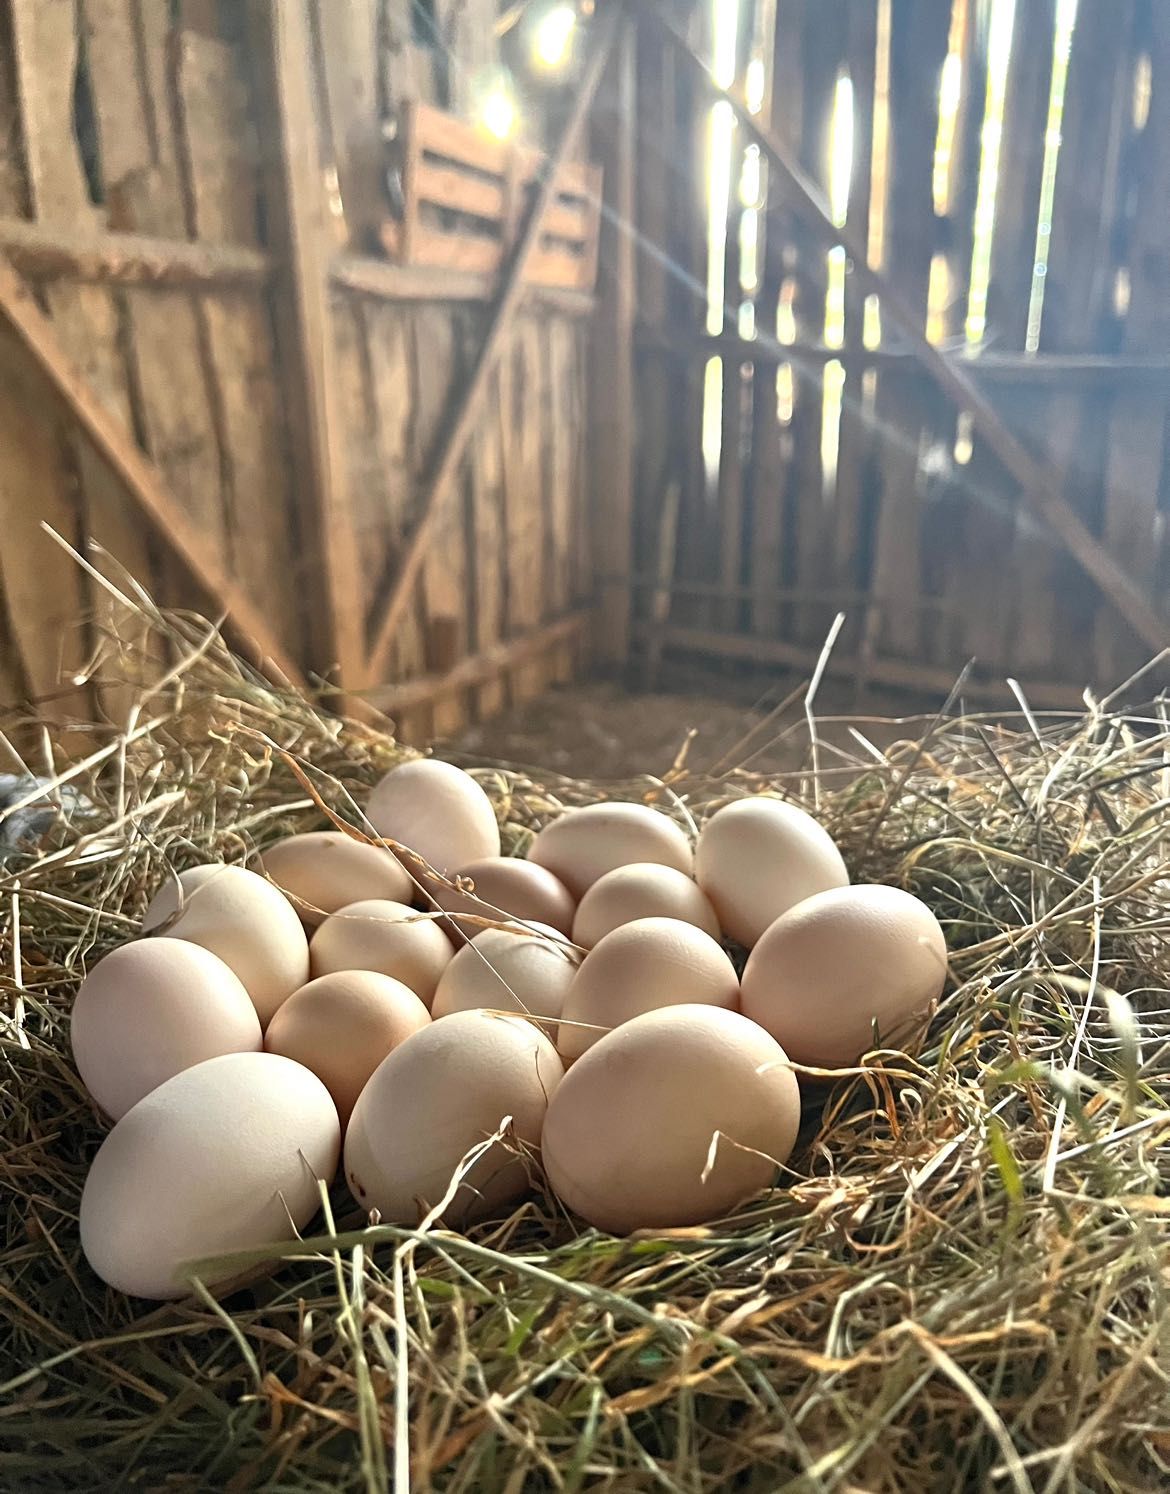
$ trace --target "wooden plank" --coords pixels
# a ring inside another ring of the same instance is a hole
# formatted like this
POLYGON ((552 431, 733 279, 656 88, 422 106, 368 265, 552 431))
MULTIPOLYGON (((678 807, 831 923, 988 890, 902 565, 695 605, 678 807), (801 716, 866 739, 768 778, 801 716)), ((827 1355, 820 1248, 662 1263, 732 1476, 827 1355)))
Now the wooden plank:
MULTIPOLYGON (((409 531, 415 488, 415 472, 412 464, 411 435, 414 419, 414 387, 411 371, 411 317, 401 308, 359 301, 353 309, 364 331, 364 348, 368 387, 369 420, 376 440, 377 472, 364 488, 351 484, 356 527, 366 578, 366 598, 373 597, 373 587, 389 565, 396 565, 409 531)), ((415 606, 404 613, 387 668, 394 679, 410 678, 424 671, 426 665, 422 621, 422 599, 416 595, 415 606)))
POLYGON ((1135 630, 1150 645, 1158 649, 1164 643, 1166 627, 1163 617, 1117 562, 1089 532, 1063 497, 1058 477, 1048 471, 1006 427, 996 411, 969 378, 926 340, 912 311, 879 271, 870 266, 851 232, 837 231, 820 194, 772 131, 755 119, 742 99, 717 86, 687 41, 658 13, 663 33, 714 93, 725 99, 824 231, 839 238, 855 262, 855 270, 873 290, 882 294, 886 318, 903 336, 943 391, 971 416, 974 427, 996 445, 997 455, 1025 491, 1028 502, 1135 630))
POLYGON ((321 43, 325 95, 333 160, 336 168, 348 242, 369 247, 376 241, 377 226, 385 214, 385 156, 378 97, 379 9, 377 0, 351 0, 339 6, 334 0, 315 0, 316 31, 321 43))
MULTIPOLYGON (((1151 90, 1148 119, 1139 141, 1135 184, 1138 204, 1128 251, 1129 298, 1124 327, 1124 347, 1132 353, 1170 353, 1170 243, 1168 239, 1166 205, 1170 192, 1170 11, 1156 4, 1149 9, 1147 44, 1151 67, 1151 90)), ((1160 530, 1165 518, 1159 512, 1159 495, 1166 453, 1167 401, 1162 395, 1134 390, 1116 400, 1112 414, 1106 463, 1102 522, 1104 541, 1145 594, 1165 594, 1165 578, 1158 573, 1160 530)), ((1111 617, 1100 616, 1096 635, 1097 679, 1109 686, 1122 679, 1142 660, 1111 617)))
MULTIPOLYGON (((885 210, 885 262, 887 278, 913 316, 915 332, 925 333, 933 237, 932 169, 938 120, 938 82, 947 48, 949 15, 935 0, 891 0, 888 193, 885 210)), ((883 370, 879 377, 873 418, 879 434, 880 484, 871 587, 875 601, 882 605, 917 597, 921 585, 919 451, 925 408, 918 378, 883 370)), ((864 633, 863 654, 874 650, 915 657, 923 642, 914 612, 887 606, 871 611, 864 633)))
POLYGON ((70 679, 89 651, 84 623, 88 606, 88 589, 81 569, 40 530, 43 519, 74 543, 78 537, 80 516, 67 459, 67 447, 61 440, 43 382, 32 374, 22 348, 5 328, 0 339, 0 384, 6 395, 0 402, 0 522, 5 540, 0 549, 0 576, 6 601, 9 621, 32 697, 46 697, 46 717, 92 720, 93 702, 86 688, 71 688, 70 679))
POLYGON ((0 214, 16 216, 28 210, 28 193, 22 152, 19 147, 22 132, 15 50, 11 15, 0 7, 0 214))
POLYGON ((321 636, 314 645, 319 669, 325 674, 337 667, 343 687, 358 690, 367 682, 360 568, 345 481, 345 454, 341 444, 327 286, 330 233, 318 145, 309 62, 312 52, 308 19, 302 0, 290 0, 277 6, 256 5, 251 12, 256 54, 268 59, 270 74, 258 105, 278 120, 279 166, 269 183, 270 229, 288 268, 286 306, 293 308, 278 325, 278 349, 287 372, 285 388, 296 466, 301 475, 304 531, 320 562, 315 571, 322 618, 321 636))
MULTIPOLYGON (((764 243, 763 268, 756 312, 759 339, 776 355, 775 365, 756 362, 753 382, 751 498, 752 523, 748 575, 752 593, 749 615, 751 630, 766 637, 780 631, 781 615, 771 596, 782 575, 795 470, 793 437, 789 421, 781 426, 778 407, 778 370, 787 364, 786 350, 776 341, 781 290, 787 274, 786 247, 793 228, 789 212, 779 203, 772 213, 760 216, 764 243)), ((789 139, 799 140, 803 116, 801 55, 793 40, 803 23, 803 0, 775 0, 768 80, 769 96, 766 103, 770 125, 789 139)), ((765 205, 771 197, 770 164, 761 160, 765 205)))
MULTIPOLYGON (((1085 354, 1110 342, 1105 321, 1111 309, 1113 246, 1123 187, 1120 169, 1122 149, 1132 130, 1131 78, 1134 10, 1133 0, 1119 0, 1113 7, 1081 7, 1073 32, 1056 175, 1039 353, 1035 361, 1061 373, 1048 402, 1046 447, 1054 464, 1064 475, 1066 497, 1083 522, 1094 525, 1099 521, 1102 452, 1101 391, 1120 389, 1120 380, 1136 377, 1125 369, 1151 361, 1085 354)), ((1084 586, 1072 558, 1061 552, 1052 569, 1057 669, 1076 677, 1094 655, 1095 591, 1084 586)), ((1135 376, 1151 389, 1160 376, 1148 366, 1135 376)))
MULTIPOLYGON (((843 384, 828 570, 836 584, 848 585, 860 583, 867 512, 867 476, 873 444, 873 410, 867 406, 864 371, 847 365, 843 384)), ((873 170, 873 144, 877 35, 877 0, 861 0, 850 7, 848 21, 848 69, 853 91, 853 156, 845 220, 869 251, 869 231, 873 170)), ((864 289, 855 275, 846 280, 844 342, 850 355, 864 351, 864 289)))
POLYGON ((544 324, 546 344, 545 379, 551 400, 551 424, 549 432, 549 469, 546 489, 548 510, 549 564, 547 571, 546 607, 558 613, 568 609, 572 599, 571 561, 575 431, 574 387, 574 352, 571 329, 558 319, 550 318, 544 324))
POLYGON ((964 339, 968 305, 974 228, 987 92, 987 37, 990 17, 978 0, 953 0, 952 31, 958 44, 959 67, 958 98, 946 205, 944 251, 948 269, 948 305, 942 327, 947 338, 964 339))
POLYGON ((73 234, 61 228, 0 216, 0 249, 23 275, 36 280, 70 279, 103 284, 218 287, 262 286, 269 277, 272 263, 263 251, 231 244, 191 243, 134 234, 73 234))
POLYGON ((301 682, 300 671, 271 632, 267 618, 230 576, 204 535, 166 487, 158 471, 114 421, 61 348, 51 326, 11 270, 0 263, 0 316, 40 367, 79 425, 126 487, 129 494, 215 600, 231 615, 236 627, 256 641, 265 655, 291 680, 301 682))
MULTIPOLYGON (((596 522, 594 555, 601 578, 629 571, 632 557, 634 458, 632 422, 634 391, 632 346, 636 296, 634 239, 627 226, 635 222, 635 164, 633 130, 637 104, 633 33, 626 29, 611 62, 595 125, 598 151, 605 176, 605 211, 601 234, 597 315, 593 324, 590 407, 594 458, 592 499, 596 522)), ((623 666, 628 659, 631 600, 628 590, 602 580, 596 653, 607 666, 623 666)))
POLYGON ((416 710, 420 705, 433 703, 441 698, 493 683, 506 674, 531 663, 568 642, 584 635, 592 619, 591 610, 580 609, 476 655, 466 658, 444 675, 430 675, 402 684, 383 687, 370 692, 370 701, 379 709, 396 714, 416 710))
MULTIPOLYGON (((963 477, 969 493, 961 554, 952 564, 953 581, 967 598, 964 651, 1030 673, 1052 665, 1053 548, 1030 514, 1020 511, 1016 487, 987 443, 977 438, 972 460, 963 477)), ((1051 85, 1056 0, 1035 0, 1015 13, 1006 85, 987 299, 985 340, 994 347, 1024 352, 1032 285, 1051 85)), ((1043 406, 1020 391, 1004 409, 1005 420, 1026 439, 1042 420, 1043 406)))
MULTIPOLYGON (((482 653, 496 648, 505 636, 507 570, 509 557, 505 524, 503 446, 498 389, 494 386, 489 392, 487 409, 480 423, 472 451, 470 467, 475 594, 474 649, 482 653)), ((506 681, 498 673, 475 692, 476 716, 482 720, 502 710, 506 700, 506 681)))
MULTIPOLYGON (((637 636, 646 637, 655 632, 666 649, 719 659, 740 660, 758 667, 772 665, 809 674, 820 664, 820 649, 792 642, 676 626, 656 629, 641 623, 634 629, 637 636)), ((829 677, 855 680, 861 672, 871 683, 942 697, 948 695, 956 680, 957 672, 915 661, 876 655, 866 659, 831 653, 824 671, 829 677)), ((1083 690, 1063 682, 1038 680, 1027 683, 1027 695, 1031 706, 1038 710, 1069 710, 1080 716, 1084 710, 1083 690)), ((1015 699, 1006 683, 969 676, 963 691, 964 699, 1014 709, 1015 699)))
POLYGON ((408 546, 388 604, 376 632, 369 658, 370 671, 376 675, 383 665, 403 611, 409 604, 412 588, 425 559, 433 528, 445 499, 457 481, 479 408, 488 387, 490 375, 522 296, 524 276, 538 243, 542 215, 551 198, 556 171, 573 149, 591 103, 614 38, 619 17, 616 12, 606 12, 596 23, 592 54, 583 71, 572 106, 549 165, 549 172, 534 200, 526 225, 502 274, 499 294, 489 313, 484 339, 469 377, 453 403, 443 442, 429 463, 427 480, 421 498, 419 519, 408 546))
MULTIPOLYGON (((792 531, 789 577, 802 586, 822 582, 831 559, 833 512, 826 502, 823 448, 825 405, 823 377, 797 368, 791 425, 793 477, 789 510, 792 531)), ((848 0, 807 0, 799 17, 802 79, 799 148, 799 160, 811 178, 827 185, 831 148, 831 127, 838 75, 848 56, 848 0)), ((824 336, 828 281, 827 244, 802 214, 794 214, 791 232, 796 254, 793 309, 797 336, 824 336)), ((822 640, 825 620, 817 613, 796 608, 791 623, 797 636, 811 642, 822 640)))
MULTIPOLYGON (((206 367, 222 446, 227 552, 234 576, 269 614, 275 631, 295 657, 305 656, 303 578, 298 577, 291 531, 293 512, 269 317, 264 302, 246 294, 207 297, 198 308, 204 334, 206 367)), ((182 171, 191 231, 201 237, 254 243, 257 235, 257 180, 247 145, 251 125, 234 51, 225 44, 193 31, 179 37, 176 77, 182 171)))
MULTIPOLYGON (((400 265, 383 260, 343 254, 335 258, 330 267, 331 282, 375 300, 392 301, 489 301, 495 292, 497 276, 468 272, 453 272, 432 267, 400 265)), ((525 305, 544 307, 572 317, 589 317, 596 308, 592 292, 537 286, 529 281, 525 288, 525 305)))
MULTIPOLYGON (((511 394, 513 429, 513 461, 509 477, 508 518, 509 522, 512 612, 510 621, 513 628, 526 631, 536 628, 547 612, 544 537, 545 473, 543 469, 544 430, 542 349, 539 325, 532 316, 522 316, 516 324, 511 394)), ((513 673, 513 688, 517 699, 527 699, 540 692, 546 680, 538 664, 528 664, 513 673)))
POLYGON ((73 86, 77 52, 75 0, 9 0, 29 202, 35 217, 50 222, 76 223, 82 221, 96 225, 102 216, 90 197, 72 126, 73 86))

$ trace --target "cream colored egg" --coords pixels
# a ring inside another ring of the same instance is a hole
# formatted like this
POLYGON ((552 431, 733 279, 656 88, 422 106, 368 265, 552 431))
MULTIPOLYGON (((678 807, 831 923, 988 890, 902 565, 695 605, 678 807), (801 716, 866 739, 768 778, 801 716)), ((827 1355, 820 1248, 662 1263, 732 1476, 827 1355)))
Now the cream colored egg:
POLYGON ((445 874, 480 858, 500 856, 501 841, 495 811, 485 792, 471 776, 452 764, 429 758, 404 762, 393 769, 373 788, 366 814, 379 834, 411 850, 436 870, 445 874))
POLYGON ((282 1005, 265 1034, 264 1048, 300 1063, 316 1074, 327 1087, 335 1103, 343 1129, 366 1082, 382 1060, 405 1039, 431 1021, 427 1009, 417 995, 399 980, 372 971, 350 970, 317 977, 295 993, 282 1005))
POLYGON ((647 1011, 684 1004, 704 1004, 733 1010, 739 1005, 739 982, 730 958, 715 940, 696 926, 676 919, 652 917, 629 922, 606 934, 586 956, 565 997, 557 1047, 565 1059, 576 1058, 599 1041, 603 1033, 589 1028, 612 1029, 647 1011))
POLYGON ((435 1018, 450 1016, 453 1012, 481 1008, 512 1011, 555 1020, 559 1016, 567 992, 581 959, 558 931, 545 925, 532 924, 484 930, 457 952, 441 976, 431 1010, 435 1018))
POLYGON ((716 940, 721 937, 720 925, 710 901, 692 878, 670 867, 649 863, 635 863, 612 870, 596 881, 585 894, 577 910, 572 930, 574 942, 584 948, 591 948, 615 928, 638 919, 653 917, 665 917, 691 923, 716 940))
POLYGON ((209 1058, 232 1052, 258 1051, 262 1044, 261 1025, 248 993, 234 972, 216 955, 198 945, 179 939, 159 937, 139 940, 116 949, 98 962, 81 983, 72 1010, 71 1039, 74 1059, 83 1082, 99 1107, 115 1121, 168 1078, 209 1058))
MULTIPOLYGON (((471 914, 482 918, 505 913, 516 919, 548 925, 566 935, 571 933, 576 903, 562 882, 551 872, 533 862, 513 857, 494 857, 473 862, 461 867, 457 875, 474 885, 474 895, 467 895, 444 887, 436 890, 436 900, 447 912, 471 914)), ((467 924, 464 932, 473 933, 475 925, 467 924)))
POLYGON ((161 927, 167 936, 196 943, 218 955, 242 980, 264 1027, 283 1001, 309 978, 308 942, 299 918, 282 893, 262 876, 238 866, 199 867, 180 874, 182 906, 169 924, 164 921, 179 904, 174 878, 166 883, 148 909, 143 928, 161 927))
POLYGON ((311 964, 314 978, 345 970, 372 970, 400 981, 412 990, 429 1009, 441 974, 453 956, 452 944, 436 920, 404 904, 387 900, 365 900, 346 906, 325 920, 314 934, 311 943, 311 964))
POLYGON ((896 1044, 943 990, 947 967, 946 937, 932 911, 915 896, 894 887, 862 884, 823 892, 800 903, 769 927, 750 954, 742 979, 742 1010, 779 1040, 795 1063, 824 1068, 849 1067, 876 1044, 896 1044))
MULTIPOLYGON (((272 1244, 273 1254, 316 1214, 320 1204, 318 1178, 328 1184, 336 1173, 341 1129, 328 1090, 313 1073, 283 1057, 260 1052, 231 1054, 210 1059, 163 1082, 122 1117, 102 1143, 85 1182, 80 1208, 81 1245, 90 1265, 106 1283, 133 1296, 162 1299, 186 1296, 185 1263, 272 1244)), ((209 1286, 238 1275, 238 1267, 228 1266, 203 1278, 209 1286)))
MULTIPOLYGON (((530 1152, 536 1152, 548 1102, 564 1074, 553 1045, 531 1022, 473 1010, 456 1013, 417 1032, 388 1056, 371 1077, 353 1111, 345 1142, 345 1175, 355 1197, 366 1209, 377 1209, 384 1220, 414 1225, 429 1207, 439 1204, 468 1153, 492 1137, 509 1116, 512 1137, 530 1152)), ((468 1170, 443 1218, 452 1226, 483 1215, 523 1194, 528 1184, 528 1170, 516 1146, 497 1141, 480 1154, 468 1170)))
POLYGON ((848 885, 848 874, 838 849, 822 826, 804 811, 777 798, 761 795, 733 802, 716 812, 701 830, 696 851, 695 868, 697 881, 710 899, 725 933, 749 949, 772 922, 801 900, 828 889, 848 885))
POLYGON ((386 847, 365 844, 340 831, 318 831, 289 836, 266 849, 257 868, 284 893, 308 928, 316 928, 324 917, 351 903, 374 898, 405 902, 413 901, 416 886, 400 860, 386 847))
POLYGON ((148 905, 143 917, 141 928, 144 934, 160 929, 176 914, 195 890, 225 869, 225 863, 215 862, 190 868, 178 874, 169 874, 148 905))
POLYGON ((602 1039, 569 1070, 550 1102, 542 1137, 543 1160, 550 1184, 566 1206, 599 1229, 615 1233, 689 1226, 717 1219, 768 1186, 793 1149, 800 1120, 799 1089, 782 1048, 766 1032, 737 1013, 710 1006, 681 1006, 639 1015, 602 1039))
POLYGON ((636 862, 662 864, 689 875, 693 868, 693 855, 689 839, 679 825, 667 815, 640 803, 606 802, 570 810, 540 831, 529 850, 528 859, 555 873, 578 901, 593 883, 615 868, 636 862))

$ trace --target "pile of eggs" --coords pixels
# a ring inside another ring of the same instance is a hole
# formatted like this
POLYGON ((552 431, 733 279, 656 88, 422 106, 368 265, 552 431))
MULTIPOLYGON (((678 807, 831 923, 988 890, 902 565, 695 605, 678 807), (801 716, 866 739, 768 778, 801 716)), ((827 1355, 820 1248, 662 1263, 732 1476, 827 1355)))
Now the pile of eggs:
POLYGON ((372 791, 366 815, 385 846, 334 831, 295 834, 267 849, 252 868, 205 864, 170 878, 147 908, 141 938, 110 953, 87 974, 76 996, 71 1035, 77 1070, 99 1108, 115 1122, 93 1161, 80 1204, 81 1244, 91 1265, 106 1282, 133 1295, 161 1299, 185 1293, 191 1264, 280 1243, 307 1226, 342 1161, 349 1190, 371 1217, 412 1227, 425 1216, 456 1228, 517 1199, 542 1176, 563 1204, 596 1228, 616 1233, 689 1226, 724 1215, 772 1184, 794 1147, 802 1101, 795 1070, 834 1070, 907 1033, 943 990, 947 954, 941 927, 925 904, 895 887, 852 884, 830 835, 802 810, 767 794, 736 800, 715 811, 693 842, 673 817, 644 803, 604 802, 568 811, 536 834, 525 859, 503 857, 493 805, 473 778, 450 764, 423 758, 394 767, 372 791), (741 978, 723 941, 749 950, 741 978))

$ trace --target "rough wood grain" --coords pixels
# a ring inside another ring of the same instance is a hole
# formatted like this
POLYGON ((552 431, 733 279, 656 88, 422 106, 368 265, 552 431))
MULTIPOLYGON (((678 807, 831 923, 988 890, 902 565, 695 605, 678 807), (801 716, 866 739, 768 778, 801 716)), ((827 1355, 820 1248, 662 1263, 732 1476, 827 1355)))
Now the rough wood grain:
POLYGON ((314 0, 318 35, 321 43, 325 97, 332 154, 337 173, 348 240, 362 246, 373 246, 380 221, 385 217, 384 153, 378 97, 378 0, 349 0, 341 6, 333 0, 314 0))

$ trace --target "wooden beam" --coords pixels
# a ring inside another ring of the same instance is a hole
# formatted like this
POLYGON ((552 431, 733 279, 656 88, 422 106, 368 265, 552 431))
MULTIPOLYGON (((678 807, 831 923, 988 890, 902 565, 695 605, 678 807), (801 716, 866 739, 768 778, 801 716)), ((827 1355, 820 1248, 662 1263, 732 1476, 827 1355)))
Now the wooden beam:
POLYGON ((1075 513, 1062 494, 1060 478, 1039 461, 1008 428, 969 374, 927 340, 917 318, 881 272, 869 265, 865 247, 853 229, 836 226, 820 189, 792 159, 785 143, 750 110, 743 98, 719 85, 685 39, 655 5, 651 10, 661 33, 704 81, 711 95, 729 104, 748 138, 754 141, 775 169, 776 175, 795 193, 828 242, 842 244, 862 282, 879 295, 884 325, 894 327, 944 393, 971 416, 973 424, 1021 489, 1024 499, 1048 524, 1082 568, 1150 648, 1161 649, 1170 634, 1170 625, 1075 513))
POLYGON ((341 387, 334 372, 336 353, 329 297, 328 267, 332 247, 311 72, 314 50, 305 0, 259 0, 253 10, 255 46, 267 65, 279 156, 270 175, 271 230, 280 252, 284 282, 277 300, 284 313, 278 325, 287 372, 285 385, 294 458, 302 488, 310 543, 319 562, 316 577, 322 611, 321 634, 315 643, 318 667, 324 675, 337 669, 343 689, 359 689, 366 682, 361 568, 348 489, 343 420, 337 406, 341 387))
POLYGON ((412 595, 438 513, 454 485, 467 452, 476 419, 507 334, 525 290, 524 281, 530 262, 539 245, 543 216, 556 195, 558 175, 574 147, 591 104, 621 19, 621 7, 615 5, 597 17, 594 45, 579 82, 576 96, 536 191, 523 228, 503 268, 498 295, 488 315, 487 328, 468 379, 455 398, 448 423, 420 496, 420 517, 408 543, 375 635, 369 655, 368 674, 376 676, 385 666, 395 632, 412 595))
POLYGON ((433 703, 436 699, 489 683, 509 673, 515 668, 579 638, 586 632, 593 614, 585 607, 529 632, 462 660, 446 672, 430 674, 367 692, 364 698, 379 710, 388 713, 402 713, 433 703))
MULTIPOLYGON (((902 370, 921 363, 916 351, 885 346, 874 349, 839 347, 799 340, 786 345, 766 336, 748 340, 735 333, 709 334, 675 329, 667 331, 645 323, 638 328, 636 340, 639 353, 700 361, 712 356, 724 356, 738 362, 751 362, 763 368, 805 364, 819 366, 838 360, 848 371, 887 368, 902 370)), ((1052 386, 1070 383, 1088 386, 1134 382, 1145 386, 1170 382, 1170 356, 1125 354, 989 352, 980 354, 950 353, 943 354, 967 375, 981 383, 1052 386)))
MULTIPOLYGON (((635 194, 636 67, 635 31, 628 27, 613 63, 612 86, 606 97, 608 109, 598 121, 606 210, 601 228, 599 302, 591 350, 590 425, 595 562, 601 575, 619 574, 632 568, 635 453, 633 432, 634 404, 633 339, 637 289, 635 241, 637 210, 635 194)), ((611 665, 624 666, 629 656, 631 597, 627 589, 610 585, 601 589, 596 646, 599 656, 611 665)))
POLYGON ((263 286, 271 275, 271 261, 263 251, 236 245, 217 245, 126 233, 76 234, 20 219, 0 216, 0 250, 23 275, 36 280, 68 278, 85 282, 127 284, 143 286, 263 286))
MULTIPOLYGON (((740 660, 761 666, 778 666, 811 673, 820 659, 820 648, 777 640, 678 626, 659 627, 640 621, 633 626, 634 636, 644 641, 653 640, 659 647, 722 659, 740 660)), ((850 656, 831 654, 825 672, 831 676, 854 680, 863 669, 869 682, 918 693, 947 696, 958 674, 941 667, 876 655, 863 661, 850 656)), ((1038 708, 1084 710, 1083 691, 1061 682, 1025 681, 1024 688, 1030 703, 1038 708)), ((1007 704, 1014 700, 1005 682, 967 677, 963 697, 978 701, 1007 704)))
MULTIPOLYGON (((329 276, 335 285, 379 301, 487 302, 496 293, 498 275, 419 266, 400 265, 369 256, 342 254, 333 259, 329 276)), ((525 304, 534 304, 571 316, 586 316, 592 313, 596 300, 590 292, 529 285, 525 287, 525 304)))
POLYGON ((278 638, 273 635, 266 616, 228 572, 199 529, 166 486, 156 467, 136 446, 123 426, 113 418, 59 343, 55 331, 15 272, 0 258, 0 315, 51 383, 86 436, 163 538, 214 600, 218 602, 243 634, 248 635, 289 681, 303 685, 303 675, 278 638))

